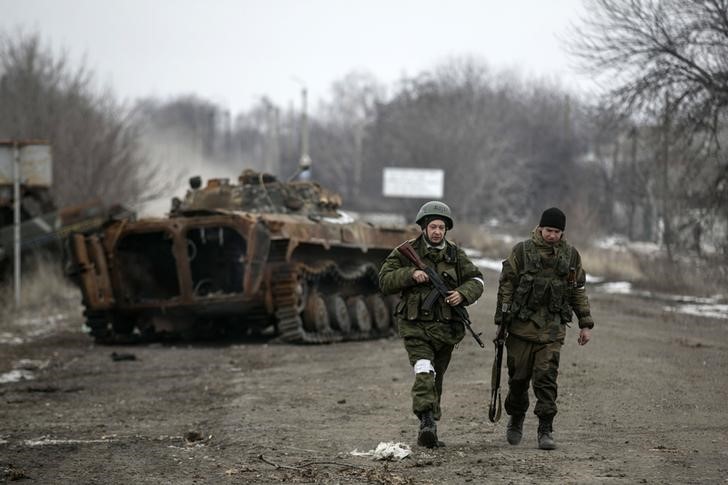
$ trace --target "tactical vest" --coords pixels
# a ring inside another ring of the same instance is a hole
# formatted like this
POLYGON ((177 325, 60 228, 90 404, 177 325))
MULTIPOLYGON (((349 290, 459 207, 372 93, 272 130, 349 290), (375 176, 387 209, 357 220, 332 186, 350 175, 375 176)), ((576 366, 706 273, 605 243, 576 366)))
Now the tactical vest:
POLYGON ((518 283, 513 296, 511 307, 511 313, 521 321, 534 320, 540 328, 545 322, 542 309, 552 317, 559 317, 562 324, 572 321, 572 309, 569 303, 569 292, 575 285, 576 271, 572 248, 568 245, 564 245, 564 250, 560 251, 556 258, 542 258, 536 245, 532 240, 526 240, 522 245, 522 255, 523 267, 518 274, 518 283))
MULTIPOLYGON (((417 320, 426 321, 438 320, 443 321, 449 321, 454 318, 450 305, 445 304, 443 299, 439 298, 429 310, 422 308, 422 304, 429 294, 433 287, 429 285, 414 285, 402 290, 401 300, 395 311, 396 315, 406 320, 413 321, 417 320)), ((429 255, 425 242, 421 240, 413 240, 411 242, 420 256, 426 264, 433 266, 448 286, 455 288, 461 284, 461 274, 460 263, 457 257, 457 247, 448 241, 445 248, 437 253, 437 257, 433 258, 429 255)), ((409 261, 403 259, 402 265, 412 265, 409 261)))

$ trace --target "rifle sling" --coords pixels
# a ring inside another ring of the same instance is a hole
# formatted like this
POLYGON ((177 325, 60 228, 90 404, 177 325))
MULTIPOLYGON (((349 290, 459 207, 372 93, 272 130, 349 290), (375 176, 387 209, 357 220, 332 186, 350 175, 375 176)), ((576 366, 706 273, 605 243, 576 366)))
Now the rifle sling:
POLYGON ((429 311, 440 296, 440 292, 434 287, 427 296, 422 304, 422 308, 429 311))

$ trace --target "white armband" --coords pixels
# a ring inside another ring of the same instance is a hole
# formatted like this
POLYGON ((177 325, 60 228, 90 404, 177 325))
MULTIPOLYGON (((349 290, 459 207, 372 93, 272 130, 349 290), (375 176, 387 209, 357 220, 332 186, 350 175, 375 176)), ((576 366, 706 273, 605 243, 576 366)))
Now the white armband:
POLYGON ((434 374, 435 372, 434 368, 430 360, 424 359, 420 359, 415 362, 414 369, 414 374, 423 373, 430 373, 430 372, 434 374))

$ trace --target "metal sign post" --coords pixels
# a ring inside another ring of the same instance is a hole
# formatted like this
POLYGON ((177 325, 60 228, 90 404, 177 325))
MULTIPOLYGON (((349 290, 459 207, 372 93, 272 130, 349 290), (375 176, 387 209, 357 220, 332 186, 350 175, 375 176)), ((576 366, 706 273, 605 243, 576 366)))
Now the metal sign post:
POLYGON ((0 259, 8 256, 12 247, 14 276, 14 302, 16 308, 20 306, 21 298, 21 259, 22 239, 26 232, 22 223, 22 195, 46 193, 52 185, 52 159, 50 147, 47 141, 37 140, 0 140, 0 206, 6 211, 12 210, 12 230, 8 219, 0 221, 0 226, 6 225, 6 228, 0 227, 0 259))
POLYGON ((18 144, 14 142, 14 162, 13 166, 14 192, 14 285, 15 309, 19 308, 21 300, 21 256, 20 258, 21 245, 20 224, 21 220, 20 209, 21 205, 20 194, 20 179, 21 175, 20 164, 20 152, 18 144))

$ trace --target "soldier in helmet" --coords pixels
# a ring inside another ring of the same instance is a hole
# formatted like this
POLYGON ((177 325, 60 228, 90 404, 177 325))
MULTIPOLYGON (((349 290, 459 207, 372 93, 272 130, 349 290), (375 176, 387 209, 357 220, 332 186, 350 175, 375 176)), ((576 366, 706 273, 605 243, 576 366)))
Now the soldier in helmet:
POLYGON ((567 218, 560 209, 553 207, 544 211, 537 227, 532 231, 531 238, 516 244, 508 258, 504 261, 499 283, 495 321, 496 325, 507 325, 508 334, 506 341, 509 391, 505 401, 505 411, 510 415, 506 433, 507 440, 512 446, 520 443, 525 415, 529 405, 528 389, 530 381, 537 401, 534 410, 539 420, 537 437, 539 449, 551 450, 556 447, 552 434, 553 419, 557 412, 557 380, 560 350, 565 338, 566 326, 572 319, 572 311, 578 318, 579 333, 578 342, 582 346, 589 342, 594 324, 585 290, 585 274, 578 251, 563 238, 567 218))
POLYGON ((431 201, 424 204, 417 214, 416 222, 422 229, 422 234, 410 242, 424 263, 436 269, 446 282, 451 282, 452 289, 446 298, 439 298, 430 309, 423 308, 422 304, 433 288, 426 273, 414 267, 410 261, 395 249, 386 259, 379 273, 380 289, 385 294, 401 293, 401 300, 395 311, 399 330, 415 375, 412 391, 412 409, 420 421, 417 444, 431 448, 445 445, 437 437, 436 421, 441 418, 441 397, 443 389, 443 381, 454 347, 464 336, 464 325, 455 319, 451 307, 472 304, 480 297, 484 289, 484 282, 482 274, 461 249, 446 239, 446 234, 453 226, 450 208, 442 202, 431 201))

